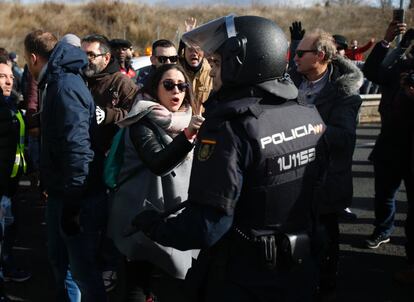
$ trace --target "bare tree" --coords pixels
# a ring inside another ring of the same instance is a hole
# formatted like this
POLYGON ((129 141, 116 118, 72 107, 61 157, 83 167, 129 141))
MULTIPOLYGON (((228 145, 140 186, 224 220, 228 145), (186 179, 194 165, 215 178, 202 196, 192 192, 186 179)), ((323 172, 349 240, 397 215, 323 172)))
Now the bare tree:
POLYGON ((379 0, 379 4, 381 8, 389 8, 393 6, 393 1, 391 0, 379 0))
POLYGON ((329 4, 335 4, 340 6, 344 6, 361 5, 363 4, 367 1, 363 0, 331 0, 329 4))
POLYGON ((411 9, 413 9, 414 7, 414 0, 410 0, 408 8, 411 9))

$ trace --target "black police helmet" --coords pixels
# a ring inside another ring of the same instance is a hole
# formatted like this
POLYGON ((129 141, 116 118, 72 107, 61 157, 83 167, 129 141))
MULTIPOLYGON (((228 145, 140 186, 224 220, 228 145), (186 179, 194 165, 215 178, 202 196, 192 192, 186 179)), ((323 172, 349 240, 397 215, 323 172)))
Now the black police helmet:
POLYGON ((283 31, 273 21, 257 16, 242 16, 234 18, 234 23, 236 36, 227 38, 217 51, 221 56, 221 77, 224 86, 238 86, 248 84, 255 84, 282 77, 285 73, 287 65, 288 42, 283 31))

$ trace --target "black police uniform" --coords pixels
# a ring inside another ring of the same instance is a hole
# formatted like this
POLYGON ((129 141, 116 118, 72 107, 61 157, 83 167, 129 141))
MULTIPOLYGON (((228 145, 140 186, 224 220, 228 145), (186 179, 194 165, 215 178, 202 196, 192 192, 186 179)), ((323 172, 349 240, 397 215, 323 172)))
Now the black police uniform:
POLYGON ((283 301, 306 301, 316 278, 310 256, 309 236, 312 232, 312 193, 314 185, 313 169, 309 169, 316 161, 316 146, 325 126, 315 108, 284 100, 260 89, 248 87, 236 92, 232 90, 208 101, 205 121, 200 130, 195 151, 189 191, 189 206, 179 215, 160 223, 149 232, 150 237, 161 244, 183 249, 203 248, 198 263, 187 276, 190 281, 198 279, 204 288, 202 301, 274 301, 279 298, 283 301), (293 289, 292 284, 300 285, 302 281, 306 286, 299 291, 293 289), (295 246, 295 239, 297 248, 291 257, 289 245, 295 246), (292 234, 289 239, 285 234, 292 234), (303 262, 300 266, 295 262, 303 262))

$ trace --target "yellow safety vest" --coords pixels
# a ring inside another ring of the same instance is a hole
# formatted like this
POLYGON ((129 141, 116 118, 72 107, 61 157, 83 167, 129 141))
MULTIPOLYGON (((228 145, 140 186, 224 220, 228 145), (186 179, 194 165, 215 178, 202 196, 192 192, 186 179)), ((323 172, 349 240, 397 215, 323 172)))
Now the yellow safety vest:
POLYGON ((16 177, 21 166, 23 169, 24 174, 25 173, 27 168, 26 161, 24 157, 24 153, 25 131, 25 124, 22 116, 20 112, 18 111, 17 110, 16 116, 18 120, 19 124, 19 140, 17 145, 16 152, 15 160, 13 166, 12 172, 10 176, 12 178, 16 177))

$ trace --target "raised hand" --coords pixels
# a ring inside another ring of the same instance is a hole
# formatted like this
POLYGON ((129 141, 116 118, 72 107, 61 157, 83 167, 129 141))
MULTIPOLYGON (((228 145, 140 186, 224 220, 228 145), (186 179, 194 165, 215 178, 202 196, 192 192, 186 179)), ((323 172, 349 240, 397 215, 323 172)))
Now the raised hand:
POLYGON ((187 32, 193 30, 196 26, 197 22, 196 18, 192 17, 190 17, 185 20, 185 31, 187 32))
POLYGON ((302 25, 300 21, 294 21, 290 27, 289 27, 291 35, 291 41, 296 40, 302 40, 302 39, 304 36, 306 31, 302 27, 302 25))

